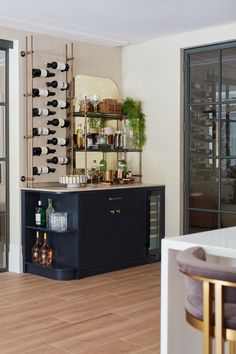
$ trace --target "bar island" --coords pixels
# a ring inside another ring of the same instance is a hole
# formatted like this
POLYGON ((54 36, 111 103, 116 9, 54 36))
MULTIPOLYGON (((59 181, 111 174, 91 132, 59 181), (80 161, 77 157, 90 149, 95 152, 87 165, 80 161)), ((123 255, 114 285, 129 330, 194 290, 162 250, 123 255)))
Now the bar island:
POLYGON ((165 189, 164 185, 138 184, 108 186, 104 185, 90 185, 78 188, 56 187, 22 188, 22 238, 23 260, 23 271, 59 280, 69 280, 102 273, 128 267, 145 264, 151 262, 160 260, 161 254, 161 239, 164 235, 164 224, 165 216, 164 211, 165 189), (44 225, 38 225, 35 216, 35 209, 39 201, 46 208, 50 199, 57 214, 67 215, 67 228, 62 230, 44 225), (47 266, 32 261, 32 251, 37 235, 42 242, 45 234, 54 254, 53 263, 47 266))

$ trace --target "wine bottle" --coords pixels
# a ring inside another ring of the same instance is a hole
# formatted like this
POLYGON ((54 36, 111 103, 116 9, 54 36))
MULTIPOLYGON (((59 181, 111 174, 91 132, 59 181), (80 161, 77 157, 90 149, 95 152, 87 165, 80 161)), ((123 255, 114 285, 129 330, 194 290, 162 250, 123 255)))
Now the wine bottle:
POLYGON ((36 263, 40 263, 40 256, 41 244, 39 240, 40 235, 38 230, 36 233, 36 241, 31 250, 32 258, 32 262, 38 264, 36 263))
POLYGON ((56 130, 52 130, 46 127, 41 127, 43 128, 33 128, 33 136, 43 136, 52 135, 56 133, 56 130))
POLYGON ((47 233, 44 233, 44 241, 41 247, 41 249, 40 254, 41 252, 40 260, 40 264, 44 265, 48 265, 47 266, 51 264, 53 259, 53 251, 52 249, 47 242, 47 233))
POLYGON ((51 220, 50 213, 54 213, 55 212, 55 208, 54 210, 52 203, 52 198, 48 198, 48 206, 46 210, 46 224, 47 228, 51 228, 51 224, 50 226, 51 222, 50 222, 51 220))
POLYGON ((43 89, 33 88, 32 91, 32 97, 43 97, 54 96, 55 94, 55 92, 50 91, 47 89, 43 89))
POLYGON ((60 91, 68 90, 70 85, 68 84, 70 83, 59 81, 53 80, 55 81, 50 82, 46 82, 47 87, 58 88, 62 90, 60 91))
POLYGON ((51 138, 53 139, 48 139, 47 142, 47 144, 50 144, 64 146, 69 145, 69 139, 67 138, 51 138))
POLYGON ((69 65, 66 63, 58 62, 54 61, 50 63, 47 63, 47 68, 57 69, 61 71, 62 72, 68 71, 69 69, 69 65))
POLYGON ((51 173, 55 173, 56 169, 55 168, 51 168, 47 166, 37 166, 33 167, 33 175, 38 175, 51 173))
POLYGON ((56 164, 65 165, 69 164, 70 160, 68 157, 57 157, 55 156, 51 159, 47 159, 47 163, 51 163, 56 164))
POLYGON ((37 205, 35 209, 35 224, 38 226, 45 226, 46 222, 46 211, 42 204, 42 202, 43 201, 39 200, 37 205))
POLYGON ((56 152, 56 149, 52 149, 47 147, 33 147, 33 156, 38 156, 52 154, 56 152))
POLYGON ((69 107, 70 106, 70 102, 65 100, 55 100, 57 99, 50 101, 47 102, 47 106, 51 106, 56 107, 63 109, 65 109, 69 107))
POLYGON ((46 78, 47 77, 54 77, 55 75, 55 73, 51 73, 51 72, 45 69, 43 69, 33 68, 32 71, 32 77, 34 78, 38 77, 42 77, 46 78))
POLYGON ((62 128, 67 127, 70 125, 70 121, 67 119, 55 119, 51 120, 48 120, 47 125, 49 125, 58 126, 62 128))
POLYGON ((46 108, 33 108, 32 112, 33 116, 45 116, 54 115, 57 113, 54 111, 52 111, 46 108))

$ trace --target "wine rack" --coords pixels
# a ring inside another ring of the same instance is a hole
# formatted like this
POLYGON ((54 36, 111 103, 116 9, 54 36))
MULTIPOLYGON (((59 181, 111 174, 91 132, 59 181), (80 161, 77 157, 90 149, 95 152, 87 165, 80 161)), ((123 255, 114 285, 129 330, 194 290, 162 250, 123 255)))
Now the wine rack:
POLYGON ((35 51, 34 46, 33 36, 26 37, 26 49, 20 53, 25 60, 26 74, 26 89, 24 95, 26 101, 25 105, 26 109, 25 120, 25 134, 24 138, 26 142, 26 174, 20 179, 26 182, 28 188, 45 183, 50 184, 58 183, 59 176, 67 174, 73 174, 73 108, 72 110, 74 96, 73 65, 74 60, 73 53, 73 43, 65 45, 64 54, 63 56, 49 54, 35 51), (55 145, 48 144, 48 140, 53 138, 58 138, 59 143, 55 145), (55 119, 59 122, 58 125, 48 124, 48 120, 55 122, 55 119), (42 174, 34 175, 35 171, 42 171, 42 174), (47 135, 47 129, 50 129, 50 135, 47 135), (61 141, 66 141, 66 144, 60 144, 61 141), (33 151, 37 150, 37 154, 33 155, 33 151), (47 66, 47 63, 55 63, 52 65, 47 66), (55 159, 55 157, 60 157, 63 159, 55 159), (54 75, 47 76, 50 72, 54 75), (62 160, 67 162, 60 164, 62 160), (64 127, 62 121, 66 122, 64 127), (57 164, 51 163, 57 161, 57 164), (49 105, 50 101, 53 105, 49 105), (46 154, 49 150, 50 154, 46 154), (56 107, 55 102, 58 104, 56 107))

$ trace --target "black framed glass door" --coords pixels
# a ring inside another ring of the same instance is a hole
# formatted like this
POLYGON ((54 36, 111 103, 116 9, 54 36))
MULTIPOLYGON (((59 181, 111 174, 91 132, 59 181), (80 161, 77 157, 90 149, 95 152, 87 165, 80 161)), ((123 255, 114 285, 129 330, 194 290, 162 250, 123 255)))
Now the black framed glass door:
POLYGON ((8 267, 8 254, 9 232, 9 186, 8 182, 9 178, 9 153, 8 149, 9 117, 9 48, 13 48, 13 43, 9 41, 0 40, 0 271, 5 271, 8 267))
POLYGON ((227 43, 185 50, 185 126, 184 149, 184 183, 185 187, 184 204, 184 233, 191 233, 236 225, 236 42, 227 43))

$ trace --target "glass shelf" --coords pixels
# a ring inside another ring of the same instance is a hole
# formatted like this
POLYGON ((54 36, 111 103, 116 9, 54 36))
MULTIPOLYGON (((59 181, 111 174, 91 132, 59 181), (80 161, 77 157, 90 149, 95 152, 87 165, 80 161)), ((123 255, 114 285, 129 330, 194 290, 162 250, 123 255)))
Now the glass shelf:
POLYGON ((112 153, 117 152, 142 152, 142 150, 138 149, 111 149, 106 148, 102 149, 103 148, 96 149, 98 148, 94 149, 74 148, 73 150, 76 152, 86 152, 84 151, 89 152, 114 152, 112 153))
POLYGON ((89 118, 94 118, 111 119, 115 119, 120 120, 128 118, 125 115, 121 113, 103 113, 87 112, 85 115, 85 112, 74 112, 74 117, 85 117, 85 116, 89 118))

